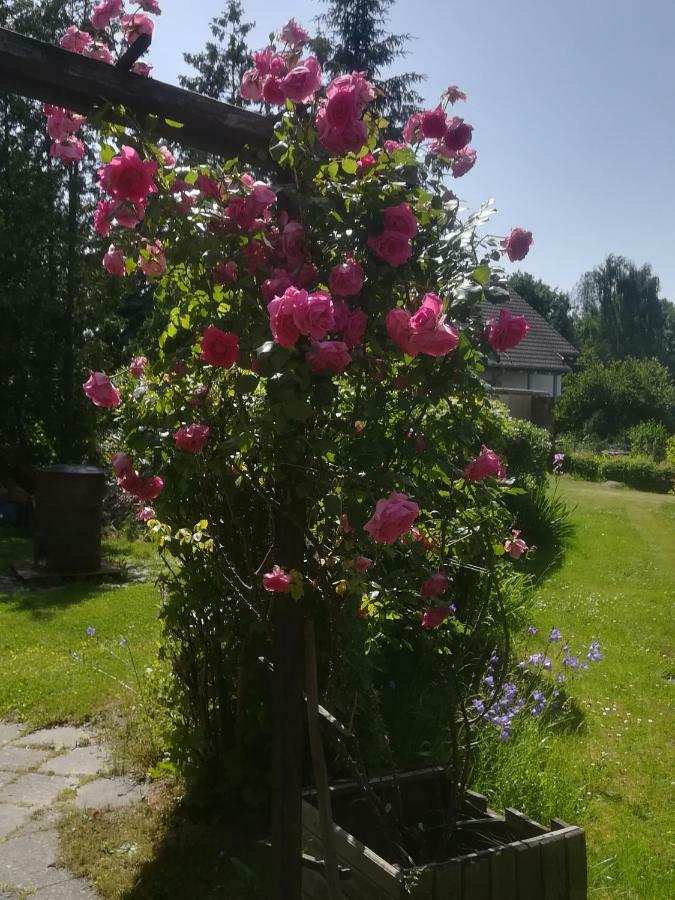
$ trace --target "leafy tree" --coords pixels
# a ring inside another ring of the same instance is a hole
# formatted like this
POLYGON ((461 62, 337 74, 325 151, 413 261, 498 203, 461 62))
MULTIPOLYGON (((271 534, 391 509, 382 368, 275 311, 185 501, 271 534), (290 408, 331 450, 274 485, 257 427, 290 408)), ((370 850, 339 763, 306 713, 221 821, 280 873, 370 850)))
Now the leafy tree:
POLYGON ((406 48, 412 38, 410 34, 394 34, 386 30, 391 8, 396 0, 322 0, 328 7, 327 12, 319 17, 320 24, 325 28, 334 48, 332 56, 328 63, 328 70, 334 75, 365 70, 383 94, 379 110, 394 127, 402 127, 412 112, 419 108, 422 98, 414 88, 427 77, 415 72, 410 72, 386 76, 387 69, 409 53, 406 48))
POLYGON ((579 370, 567 376, 564 382, 562 395, 555 405, 555 419, 558 429, 580 436, 585 435, 606 439, 623 435, 630 426, 651 420, 672 429, 675 424, 675 386, 668 370, 656 358, 638 359, 632 357, 604 362, 593 356, 586 355, 580 359, 579 370))
POLYGON ((541 280, 528 273, 518 271, 509 278, 509 286, 519 294, 564 337, 572 343, 576 342, 575 330, 570 299, 567 293, 551 287, 541 280))
POLYGON ((663 325, 663 360, 675 377, 675 304, 666 299, 662 299, 663 325))
POLYGON ((656 357, 664 360, 664 309, 659 296, 659 280, 648 264, 639 267, 623 257, 610 255, 603 263, 582 277, 576 289, 576 303, 579 310, 578 329, 583 348, 591 348, 601 360, 620 359, 630 356, 638 358, 656 357))
POLYGON ((249 65, 250 51, 247 42, 247 36, 256 23, 243 22, 244 11, 240 0, 229 0, 222 13, 211 20, 210 28, 214 41, 208 41, 204 50, 200 53, 183 53, 184 61, 197 70, 198 75, 190 76, 179 76, 179 81, 182 86, 189 89, 235 105, 242 106, 247 102, 240 97, 239 88, 243 72, 249 65))

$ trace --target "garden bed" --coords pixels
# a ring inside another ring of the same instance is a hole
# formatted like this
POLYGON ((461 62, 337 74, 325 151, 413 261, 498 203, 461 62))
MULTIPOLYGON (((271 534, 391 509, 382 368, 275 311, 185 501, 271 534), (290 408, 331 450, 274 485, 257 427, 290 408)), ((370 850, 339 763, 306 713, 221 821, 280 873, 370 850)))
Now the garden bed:
MULTIPOLYGON (((509 808, 502 816, 489 809, 485 796, 468 791, 464 800, 464 814, 448 842, 440 840, 448 791, 443 768, 433 768, 370 781, 384 803, 400 801, 406 812, 406 823, 421 823, 427 833, 426 852, 428 858, 420 865, 401 865, 389 848, 380 826, 357 783, 347 782, 333 786, 332 790, 338 862, 350 872, 342 882, 343 895, 350 900, 484 900, 581 900, 586 897, 586 854, 584 830, 554 819, 550 829, 509 808)), ((306 850, 319 858, 322 854, 318 813, 309 793, 303 803, 303 823, 306 850)), ((321 872, 306 868, 303 880, 303 897, 307 900, 320 900, 328 895, 321 872)))

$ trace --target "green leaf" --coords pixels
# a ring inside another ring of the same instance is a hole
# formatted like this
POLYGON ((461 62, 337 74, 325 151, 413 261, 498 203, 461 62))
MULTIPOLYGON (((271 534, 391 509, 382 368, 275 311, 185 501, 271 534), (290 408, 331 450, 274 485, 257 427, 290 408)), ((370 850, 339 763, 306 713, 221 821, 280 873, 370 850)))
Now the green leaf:
POLYGON ((482 265, 475 268, 472 274, 475 281, 482 285, 488 284, 490 277, 491 272, 488 265, 482 265))
POLYGON ((167 118, 166 117, 165 122, 169 127, 180 129, 184 127, 184 123, 181 123, 167 118))
POLYGON ((357 164, 355 160, 350 158, 346 158, 342 160, 341 166, 344 172, 348 174, 355 174, 357 171, 357 164))
POLYGON ((115 157, 116 153, 116 149, 109 144, 104 144, 101 149, 101 158, 104 163, 108 163, 115 157))
POLYGON ((339 168, 336 161, 333 161, 327 165, 327 172, 330 177, 334 178, 337 176, 339 168))
POLYGON ((177 329, 175 325, 171 322, 170 322, 167 327, 166 332, 167 336, 170 337, 174 337, 178 334, 177 329))

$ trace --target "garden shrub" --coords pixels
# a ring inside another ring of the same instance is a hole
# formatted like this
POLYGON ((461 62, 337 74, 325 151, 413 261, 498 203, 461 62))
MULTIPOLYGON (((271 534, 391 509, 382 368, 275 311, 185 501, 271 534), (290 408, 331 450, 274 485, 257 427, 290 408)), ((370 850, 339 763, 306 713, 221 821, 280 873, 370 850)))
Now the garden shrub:
POLYGON ((572 532, 572 526, 569 509, 563 498, 557 494, 555 484, 552 489, 547 482, 531 476, 526 476, 519 481, 518 489, 507 496, 504 501, 514 517, 514 522, 529 542, 536 545, 536 568, 542 572, 548 564, 560 562, 566 544, 572 532))
POLYGON ((658 463, 648 456, 628 455, 602 455, 579 451, 567 453, 565 466, 569 472, 587 480, 602 481, 611 480, 621 482, 634 489, 667 494, 673 486, 675 479, 675 465, 666 461, 658 463))
POLYGON ((628 431, 628 436, 633 454, 637 455, 648 456, 658 462, 666 459, 666 447, 669 437, 668 429, 661 423, 651 420, 632 426, 628 431))
POLYGON ((510 474, 518 478, 525 475, 542 480, 550 469, 552 449, 552 440, 549 431, 526 420, 512 417, 507 407, 498 401, 493 401, 490 405, 490 420, 493 425, 493 432, 488 432, 491 444, 506 460, 510 474))

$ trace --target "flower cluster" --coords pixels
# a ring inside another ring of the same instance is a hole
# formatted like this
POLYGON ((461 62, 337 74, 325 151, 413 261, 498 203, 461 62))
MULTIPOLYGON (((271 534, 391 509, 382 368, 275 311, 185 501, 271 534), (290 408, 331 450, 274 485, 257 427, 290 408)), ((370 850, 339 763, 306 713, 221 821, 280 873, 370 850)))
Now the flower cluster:
POLYGON ((443 104, 439 104, 435 109, 413 113, 403 130, 403 137, 408 144, 418 145, 425 141, 431 141, 430 151, 448 162, 454 177, 461 177, 471 170, 475 164, 477 157, 477 151, 469 146, 474 128, 458 116, 448 117, 446 110, 447 102, 454 103, 467 98, 463 91, 454 86, 445 91, 443 104))

